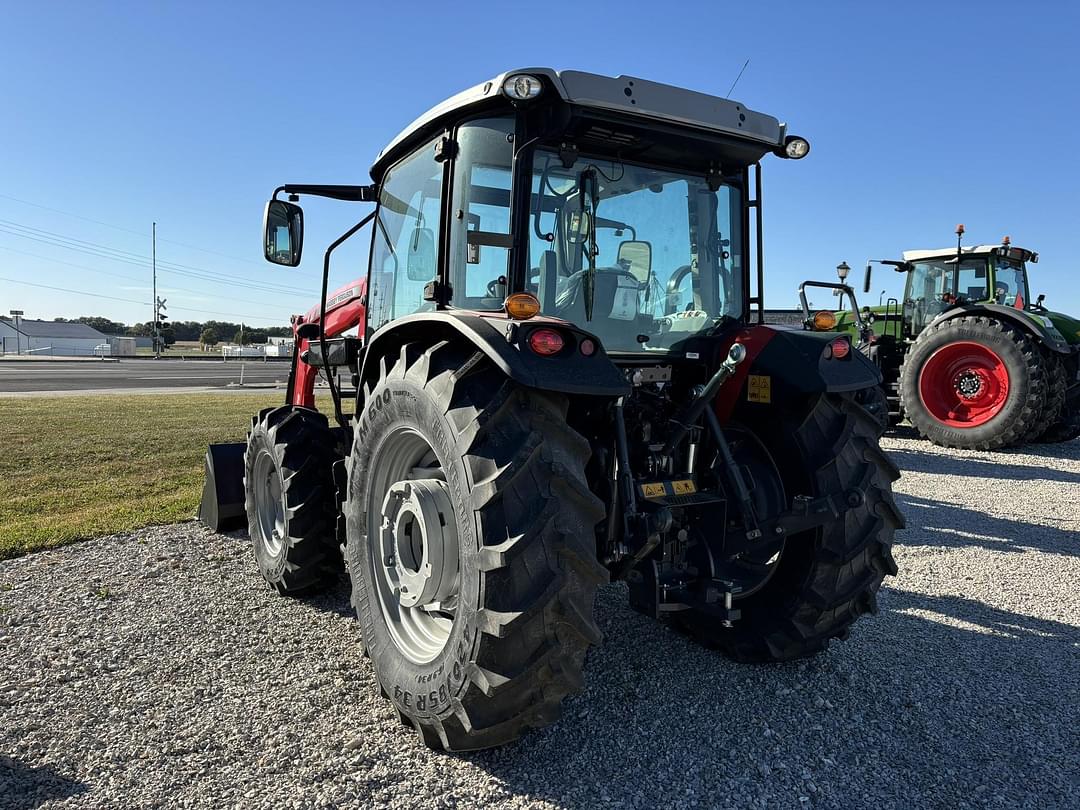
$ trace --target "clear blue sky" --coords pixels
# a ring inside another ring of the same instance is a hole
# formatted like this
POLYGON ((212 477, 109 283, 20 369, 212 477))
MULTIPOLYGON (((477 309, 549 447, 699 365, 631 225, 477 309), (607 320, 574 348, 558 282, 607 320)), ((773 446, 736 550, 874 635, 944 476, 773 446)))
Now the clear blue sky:
MULTIPOLYGON (((1080 12, 1070 3, 716 3, 601 4, 545 2, 532 9, 505 3, 5 3, 0 36, 2 123, 0 127, 0 278, 96 293, 94 298, 0 280, 0 311, 21 307, 29 318, 99 314, 127 322, 149 319, 150 223, 158 223, 160 275, 173 320, 240 319, 259 326, 282 322, 316 302, 322 248, 366 211, 362 205, 307 201, 306 259, 299 270, 276 269, 261 260, 260 232, 263 201, 282 182, 364 182, 376 152, 415 116, 447 96, 510 67, 540 65, 643 77, 724 95, 746 58, 752 61, 732 97, 787 122, 814 145, 804 162, 765 162, 767 301, 772 306, 795 306, 797 281, 805 277, 831 278, 840 259, 858 268, 866 257, 894 257, 903 249, 949 245, 956 222, 966 223, 969 244, 998 241, 1003 234, 1042 253, 1033 285, 1053 307, 1080 313, 1075 231, 1080 212, 1080 12), (241 278, 247 288, 208 281, 175 271, 216 279, 241 278)), ((343 283, 362 273, 363 252, 353 249, 336 262, 331 283, 343 283)), ((874 289, 896 292, 897 275, 879 270, 874 289)))

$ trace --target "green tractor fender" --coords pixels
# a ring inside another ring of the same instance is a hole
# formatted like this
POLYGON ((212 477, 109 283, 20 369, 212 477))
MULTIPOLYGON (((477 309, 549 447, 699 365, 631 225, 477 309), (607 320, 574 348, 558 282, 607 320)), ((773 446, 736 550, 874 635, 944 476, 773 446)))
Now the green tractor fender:
POLYGON ((1072 353, 1073 349, 1049 317, 1036 313, 1018 310, 1012 307, 996 304, 983 303, 971 305, 963 305, 952 308, 938 315, 924 327, 924 331, 940 323, 960 317, 983 314, 994 319, 1014 326, 1031 336, 1048 349, 1057 353, 1067 355, 1072 353))
POLYGON ((1046 310, 1034 313, 1050 320, 1057 329, 1074 348, 1080 345, 1080 319, 1058 312, 1046 310))

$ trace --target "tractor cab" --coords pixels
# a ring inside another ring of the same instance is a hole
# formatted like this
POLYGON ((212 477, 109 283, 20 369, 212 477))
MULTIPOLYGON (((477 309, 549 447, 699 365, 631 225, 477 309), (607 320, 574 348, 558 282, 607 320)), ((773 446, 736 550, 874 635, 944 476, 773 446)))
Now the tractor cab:
POLYGON ((905 251, 898 269, 907 271, 904 298, 905 326, 909 334, 916 335, 938 315, 956 306, 983 304, 994 304, 1021 310, 1028 309, 1032 302, 1028 285, 1026 261, 1038 262, 1038 253, 1009 245, 1009 237, 1005 237, 1001 245, 980 245, 962 249, 919 250, 905 251))

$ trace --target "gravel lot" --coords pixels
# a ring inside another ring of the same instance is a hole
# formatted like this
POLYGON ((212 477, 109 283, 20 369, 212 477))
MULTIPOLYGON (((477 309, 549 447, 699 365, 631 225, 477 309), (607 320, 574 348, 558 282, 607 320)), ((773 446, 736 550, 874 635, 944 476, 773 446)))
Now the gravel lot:
POLYGON ((881 615, 857 625, 850 640, 809 662, 766 668, 734 664, 629 611, 622 585, 602 589, 597 612, 606 642, 589 659, 586 694, 568 701, 562 722, 503 750, 460 756, 439 755, 424 748, 377 694, 369 665, 360 653, 345 590, 311 601, 276 598, 261 585, 244 539, 214 536, 192 524, 151 529, 0 563, 0 808, 63 807, 678 807, 1077 807, 1080 791, 1080 510, 1080 441, 1022 452, 958 454, 902 437, 886 441, 903 471, 897 498, 909 521, 895 555, 902 571, 880 595, 881 615))

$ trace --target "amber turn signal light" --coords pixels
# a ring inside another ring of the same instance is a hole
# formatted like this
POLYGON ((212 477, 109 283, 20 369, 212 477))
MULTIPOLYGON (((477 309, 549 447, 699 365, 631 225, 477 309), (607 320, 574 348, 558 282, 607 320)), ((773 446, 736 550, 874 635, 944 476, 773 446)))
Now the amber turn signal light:
POLYGON ((530 293, 514 293, 507 297, 504 303, 505 310, 511 318, 519 320, 526 320, 533 317, 539 313, 540 309, 540 302, 536 297, 530 293))
POLYGON ((835 328, 837 324, 837 317, 833 312, 827 311, 819 311, 813 315, 813 327, 815 331, 829 331, 835 328))

